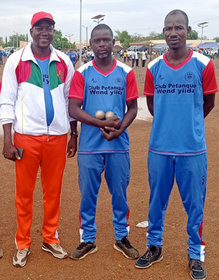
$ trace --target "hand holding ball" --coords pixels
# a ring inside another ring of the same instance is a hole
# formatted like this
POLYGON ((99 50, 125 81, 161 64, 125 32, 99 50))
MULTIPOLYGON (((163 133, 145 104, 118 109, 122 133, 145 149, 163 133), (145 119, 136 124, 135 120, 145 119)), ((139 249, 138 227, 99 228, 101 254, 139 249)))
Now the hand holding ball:
POLYGON ((111 111, 106 112, 106 114, 101 110, 97 110, 95 114, 95 118, 100 119, 98 120, 103 120, 105 117, 105 120, 111 120, 114 122, 107 122, 109 126, 100 127, 100 129, 102 132, 102 136, 109 141, 108 138, 109 137, 111 137, 111 140, 114 139, 115 137, 114 133, 120 126, 120 121, 119 123, 120 118, 116 118, 114 113, 111 111), (118 123, 115 125, 114 121, 118 123))

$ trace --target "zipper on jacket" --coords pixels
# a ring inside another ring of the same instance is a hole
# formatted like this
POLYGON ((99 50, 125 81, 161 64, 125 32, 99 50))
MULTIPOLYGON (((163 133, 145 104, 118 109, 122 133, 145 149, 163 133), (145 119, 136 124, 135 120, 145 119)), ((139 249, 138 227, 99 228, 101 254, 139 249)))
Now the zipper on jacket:
MULTIPOLYGON (((51 60, 51 52, 50 54, 50 58, 48 66, 48 72, 49 82, 49 86, 51 97, 52 97, 51 89, 50 84, 50 78, 49 71, 51 60)), ((47 142, 49 142, 49 127, 47 124, 47 142)), ((52 98, 52 102, 53 104, 53 100, 52 98)), ((55 111, 54 109, 54 113, 55 115, 55 111)), ((54 115, 53 118, 54 120, 54 115)))

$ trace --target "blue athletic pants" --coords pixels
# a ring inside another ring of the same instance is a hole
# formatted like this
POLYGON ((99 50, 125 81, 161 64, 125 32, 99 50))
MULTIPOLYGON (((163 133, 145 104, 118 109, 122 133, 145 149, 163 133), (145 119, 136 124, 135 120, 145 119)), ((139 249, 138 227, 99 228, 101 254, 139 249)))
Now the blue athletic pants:
POLYGON ((105 177, 109 191, 112 196, 113 222, 115 236, 116 240, 121 240, 123 237, 128 236, 129 230, 128 220, 129 208, 127 202, 127 197, 126 193, 130 178, 130 162, 129 153, 103 153, 101 154, 78 154, 79 180, 79 186, 81 194, 80 215, 81 226, 80 235, 81 242, 94 242, 96 237, 96 230, 97 232, 95 221, 96 210, 98 194, 101 183, 101 174, 105 169, 105 177))
POLYGON ((169 198, 174 182, 174 177, 175 177, 183 204, 188 217, 187 226, 187 232, 189 236, 188 241, 189 248, 188 249, 189 257, 193 259, 204 261, 205 255, 205 245, 202 239, 203 225, 203 215, 206 192, 207 168, 207 158, 206 153, 193 156, 181 156, 163 155, 154 153, 149 150, 148 157, 148 177, 151 193, 150 192, 149 213, 149 225, 147 239, 148 239, 147 246, 154 245, 158 247, 163 245, 162 235, 163 236, 165 214, 168 204, 169 198))

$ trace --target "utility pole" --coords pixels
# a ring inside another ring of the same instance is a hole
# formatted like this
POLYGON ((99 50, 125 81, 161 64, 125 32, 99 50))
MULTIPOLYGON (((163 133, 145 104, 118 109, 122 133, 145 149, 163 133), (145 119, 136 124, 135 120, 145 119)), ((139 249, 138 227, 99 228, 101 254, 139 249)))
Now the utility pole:
POLYGON ((79 62, 79 66, 81 66, 81 62, 82 48, 82 0, 80 0, 80 49, 79 62))
POLYGON ((71 37, 75 34, 67 34, 69 35, 64 35, 69 38, 69 50, 71 47, 71 40, 70 42, 71 37))
MULTIPOLYGON (((18 32, 12 31, 16 34, 17 40, 17 49, 18 47, 18 32)), ((14 42, 13 45, 14 47, 14 42)))
POLYGON ((85 26, 83 25, 84 28, 86 28, 86 46, 88 46, 88 29, 90 26, 91 28, 91 24, 89 27, 87 26, 85 26))
POLYGON ((201 37, 201 42, 202 44, 203 36, 203 29, 208 26, 208 24, 207 26, 208 22, 201 22, 203 23, 199 23, 198 26, 202 28, 201 37))

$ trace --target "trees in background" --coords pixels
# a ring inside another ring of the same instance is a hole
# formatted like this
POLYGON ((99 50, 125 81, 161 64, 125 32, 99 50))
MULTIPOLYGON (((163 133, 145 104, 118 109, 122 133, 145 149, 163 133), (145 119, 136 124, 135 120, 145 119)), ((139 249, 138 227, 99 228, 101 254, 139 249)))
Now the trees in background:
POLYGON ((4 47, 16 47, 20 45, 20 41, 28 41, 28 34, 24 35, 25 34, 20 34, 16 33, 16 34, 11 35, 8 37, 6 36, 4 41, 2 37, 0 37, 0 45, 4 47))
MULTIPOLYGON (((4 46, 3 47, 3 48, 8 47, 19 47, 20 45, 20 41, 24 41, 28 42, 29 38, 28 39, 28 34, 20 34, 16 33, 14 34, 4 38, 6 39, 4 41, 2 37, 0 37, 0 45, 4 46)), ((62 38, 62 34, 61 30, 55 30, 53 43, 52 44, 55 48, 60 49, 65 49, 76 48, 75 42, 74 44, 70 43, 67 38, 63 37, 62 38)))
POLYGON ((55 30, 54 37, 52 44, 56 49, 75 49, 76 47, 75 41, 74 43, 69 42, 67 38, 66 37, 62 37, 62 33, 61 30, 55 30))
MULTIPOLYGON (((155 32, 156 31, 151 31, 148 36, 142 36, 141 34, 135 33, 134 35, 130 35, 126 30, 123 31, 115 30, 116 35, 115 36, 115 40, 120 41, 121 44, 124 49, 127 49, 130 45, 131 42, 138 42, 154 40, 160 40, 164 39, 164 37, 163 32, 159 33, 155 32)), ((14 33, 14 34, 8 37, 6 36, 4 41, 2 37, 0 37, 0 44, 4 47, 16 47, 20 45, 20 41, 24 41, 28 42, 29 38, 28 39, 28 34, 22 34, 14 33)), ((69 42, 67 38, 62 36, 62 31, 60 30, 55 30, 53 43, 52 44, 55 48, 60 49, 76 49, 76 45, 74 41, 74 43, 69 42)), ((192 40, 201 39, 201 38, 198 37, 198 32, 194 30, 192 30, 188 36, 187 39, 192 40)), ((219 42, 219 37, 215 37, 214 39, 218 42, 219 42)), ((209 39, 205 35, 202 39, 209 39)))
POLYGON ((116 35, 115 36, 115 40, 120 41, 121 44, 124 49, 127 49, 130 45, 131 42, 137 42, 148 41, 152 39, 154 40, 163 39, 164 39, 164 37, 163 33, 157 33, 154 31, 153 31, 148 35, 150 36, 143 36, 140 34, 136 33, 133 35, 128 34, 128 32, 127 31, 123 31, 115 30, 116 35))
MULTIPOLYGON (((155 32, 156 31, 151 31, 148 36, 143 36, 140 34, 135 33, 134 35, 130 35, 127 31, 123 31, 115 30, 116 35, 115 36, 115 40, 120 41, 121 44, 124 49, 127 49, 130 45, 131 42, 138 42, 154 40, 160 40, 164 39, 164 35, 163 32, 159 33, 155 32)), ((201 39, 201 38, 198 37, 198 32, 194 30, 192 30, 188 36, 187 38, 190 40, 194 40, 201 39)), ((205 35, 202 39, 207 39, 207 37, 205 35)), ((219 40, 219 37, 215 37, 218 38, 219 40)))
POLYGON ((197 40, 198 38, 198 32, 194 30, 191 30, 190 34, 188 35, 187 39, 192 40, 197 40))
POLYGON ((21 34, 15 33, 17 34, 14 34, 10 36, 9 35, 9 40, 7 42, 7 47, 19 47, 20 45, 20 41, 26 41, 26 37, 27 39, 28 37, 27 33, 25 36, 25 34, 21 34))
POLYGON ((127 31, 124 31, 120 32, 119 30, 115 30, 115 31, 117 35, 113 37, 115 37, 115 40, 120 41, 121 44, 124 49, 128 48, 130 46, 130 42, 132 42, 132 38, 131 35, 129 35, 127 31))

